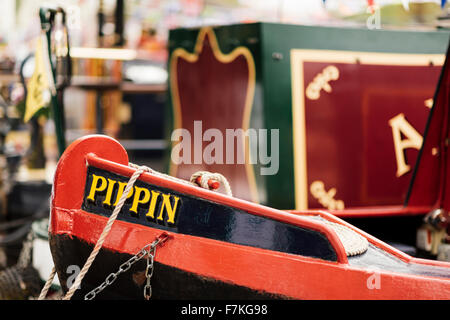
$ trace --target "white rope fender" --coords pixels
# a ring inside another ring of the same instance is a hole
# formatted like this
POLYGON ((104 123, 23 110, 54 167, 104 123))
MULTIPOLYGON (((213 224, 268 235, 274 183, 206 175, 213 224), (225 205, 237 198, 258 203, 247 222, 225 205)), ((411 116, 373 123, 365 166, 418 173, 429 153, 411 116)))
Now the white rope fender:
POLYGON ((319 216, 303 216, 306 218, 317 221, 324 224, 329 226, 335 231, 345 250, 348 257, 352 256, 359 255, 367 251, 369 246, 369 243, 367 239, 351 229, 343 225, 333 222, 327 220, 319 216))

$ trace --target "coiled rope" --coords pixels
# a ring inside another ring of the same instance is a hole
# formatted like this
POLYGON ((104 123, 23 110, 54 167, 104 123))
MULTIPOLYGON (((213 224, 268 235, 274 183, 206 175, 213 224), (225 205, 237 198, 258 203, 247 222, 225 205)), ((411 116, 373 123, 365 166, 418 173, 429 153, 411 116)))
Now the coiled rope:
POLYGON ((34 235, 32 229, 28 234, 23 244, 17 263, 13 266, 0 271, 0 300, 20 300, 29 298, 37 295, 40 290, 40 277, 38 271, 32 266, 31 259, 32 254, 31 254, 34 235))
POLYGON ((369 244, 367 239, 348 227, 325 219, 319 216, 304 216, 305 218, 317 221, 324 224, 330 226, 334 230, 341 242, 348 257, 362 254, 368 250, 369 244))

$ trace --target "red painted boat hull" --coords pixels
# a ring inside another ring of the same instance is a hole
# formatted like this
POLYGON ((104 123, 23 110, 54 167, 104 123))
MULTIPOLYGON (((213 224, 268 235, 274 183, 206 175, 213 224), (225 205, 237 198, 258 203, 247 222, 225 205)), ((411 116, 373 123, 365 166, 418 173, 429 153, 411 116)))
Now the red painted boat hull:
MULTIPOLYGON (((240 299, 249 298, 328 299, 450 299, 450 263, 415 259, 397 250, 325 212, 284 212, 175 181, 150 173, 143 173, 138 181, 141 185, 180 197, 180 208, 174 224, 143 220, 141 216, 130 218, 124 211, 115 222, 100 254, 74 297, 80 298, 91 289, 103 282, 108 274, 116 272, 119 265, 152 241, 164 231, 171 237, 162 247, 157 249, 155 270, 152 278, 154 297, 167 299, 194 298, 240 299), (360 256, 348 257, 338 236, 331 227, 309 218, 311 214, 345 226, 369 240, 369 250, 360 256), (209 219, 229 217, 228 224, 223 226, 202 221, 210 205, 212 209, 209 219)), ((106 211, 88 212, 86 194, 92 168, 128 179, 136 169, 129 167, 127 153, 117 141, 104 136, 89 136, 74 142, 61 157, 55 175, 51 206, 50 243, 55 265, 64 290, 71 275, 67 273, 67 266, 74 265, 82 266, 101 233, 108 219, 106 211)), ((120 276, 115 284, 101 293, 104 298, 143 298, 144 266, 136 263, 135 268, 120 276)))

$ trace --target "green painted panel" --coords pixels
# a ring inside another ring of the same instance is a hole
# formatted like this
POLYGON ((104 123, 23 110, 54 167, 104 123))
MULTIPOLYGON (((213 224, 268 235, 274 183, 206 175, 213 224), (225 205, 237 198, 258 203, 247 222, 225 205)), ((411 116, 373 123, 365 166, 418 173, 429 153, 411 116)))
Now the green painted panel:
MULTIPOLYGON (((446 30, 424 32, 358 29, 287 25, 266 23, 248 24, 213 27, 220 48, 223 53, 228 53, 237 47, 244 46, 248 48, 252 54, 255 62, 256 80, 256 85, 251 118, 251 128, 279 129, 280 137, 280 164, 277 175, 260 176, 260 165, 254 166, 255 175, 261 202, 270 206, 283 209, 291 209, 295 207, 294 171, 293 166, 294 157, 293 146, 291 68, 290 53, 292 49, 310 49, 400 53, 444 54, 447 48, 450 32, 446 30)), ((169 58, 176 48, 183 48, 189 52, 193 52, 199 29, 178 29, 170 31, 169 42, 169 58)), ((169 141, 173 126, 172 101, 169 93, 167 109, 167 136, 169 141)), ((168 153, 167 158, 169 164, 170 157, 168 153)))

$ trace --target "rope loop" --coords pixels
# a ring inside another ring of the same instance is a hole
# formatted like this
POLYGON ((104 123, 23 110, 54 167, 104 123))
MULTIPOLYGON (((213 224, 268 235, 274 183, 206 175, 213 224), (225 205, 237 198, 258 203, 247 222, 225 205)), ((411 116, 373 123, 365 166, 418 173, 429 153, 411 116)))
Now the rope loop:
POLYGON ((213 173, 206 171, 198 171, 193 174, 190 179, 190 183, 194 183, 204 188, 210 190, 215 190, 219 188, 221 183, 224 186, 226 194, 229 196, 232 196, 232 193, 230 185, 226 178, 222 174, 218 173, 213 173))

